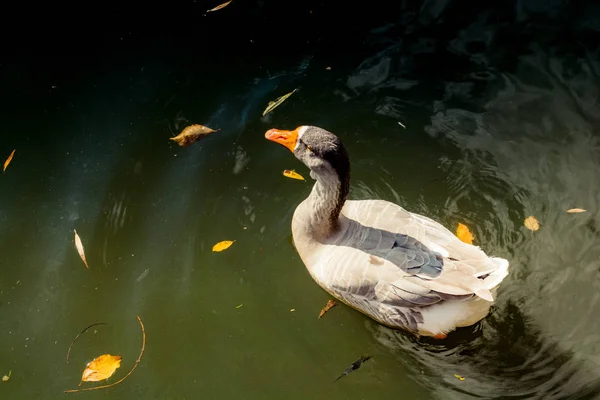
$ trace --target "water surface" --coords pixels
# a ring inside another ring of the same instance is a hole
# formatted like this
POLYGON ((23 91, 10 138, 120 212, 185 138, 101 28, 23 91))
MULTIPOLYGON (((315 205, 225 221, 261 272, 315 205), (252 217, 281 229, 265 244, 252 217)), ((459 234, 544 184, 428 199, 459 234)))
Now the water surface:
MULTIPOLYGON (((247 36, 223 39, 229 50, 217 46, 201 50, 190 37, 159 39, 133 32, 129 52, 118 50, 129 39, 106 37, 106 55, 77 57, 58 54, 42 64, 32 57, 6 57, 0 64, 2 91, 0 157, 17 152, 0 181, 0 376, 12 369, 11 381, 0 384, 2 399, 56 399, 77 385, 86 362, 103 353, 123 355, 123 363, 110 384, 130 370, 139 354, 141 335, 135 315, 142 317, 147 335, 146 352, 134 373, 117 387, 83 394, 88 398, 318 399, 600 399, 600 322, 596 316, 600 298, 599 196, 600 50, 597 39, 600 26, 594 6, 520 1, 513 4, 465 8, 460 2, 430 1, 419 4, 404 3, 365 12, 364 24, 343 34, 327 24, 337 10, 323 6, 294 6, 298 21, 314 21, 314 30, 281 34, 270 43, 266 32, 283 11, 265 3, 250 3, 209 17, 246 23, 247 36), (316 319, 329 296, 312 281, 291 243, 290 220, 296 205, 309 194, 311 183, 283 178, 283 169, 294 169, 308 178, 308 170, 284 149, 264 139, 264 132, 272 127, 291 128, 304 124, 321 126, 339 135, 350 151, 352 167, 351 199, 385 199, 437 220, 453 230, 458 222, 467 224, 486 253, 507 258, 512 266, 490 315, 478 325, 455 332, 445 341, 420 340, 384 327, 343 305, 316 319), (193 122, 222 130, 192 147, 181 148, 168 139, 193 122), (362 354, 375 356, 360 369, 333 384, 334 379, 362 354), (85 269, 73 245, 73 228, 82 236, 90 269, 85 269), (262 118, 268 101, 299 88, 281 107, 262 118), (108 322, 89 330, 75 342, 69 364, 64 360, 71 341, 87 324, 108 322), (540 231, 529 232, 522 223, 530 214, 540 219, 540 231), (228 251, 213 254, 211 247, 220 240, 236 240, 228 251), (573 206, 588 210, 583 214, 566 214, 573 206), (262 22, 253 31, 252 17, 262 22)), ((357 22, 361 10, 346 10, 357 22)), ((207 7, 195 9, 198 19, 207 7)))

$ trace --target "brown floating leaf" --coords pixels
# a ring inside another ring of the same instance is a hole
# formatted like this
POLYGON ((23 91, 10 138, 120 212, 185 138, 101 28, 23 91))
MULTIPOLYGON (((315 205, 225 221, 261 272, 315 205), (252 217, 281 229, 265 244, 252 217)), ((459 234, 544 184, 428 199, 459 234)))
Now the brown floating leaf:
POLYGON ((454 374, 454 377, 461 381, 464 381, 465 379, 465 378, 457 374, 454 374))
POLYGON ((211 133, 218 131, 202 125, 194 124, 189 126, 182 130, 180 134, 169 139, 176 142, 183 147, 188 146, 196 142, 205 137, 211 133))
POLYGON ((533 216, 528 216, 524 221, 524 226, 532 231, 536 231, 540 228, 539 221, 533 216))
POLYGON ((468 244, 472 244, 474 239, 473 235, 472 234, 467 226, 461 223, 458 223, 458 226, 456 232, 456 236, 462 241, 468 244))
POLYGON ((321 310, 319 315, 318 318, 321 318, 325 313, 338 304, 335 300, 331 299, 329 299, 325 307, 321 310))
POLYGON ((105 354, 100 356, 88 363, 82 375, 80 386, 82 382, 98 381, 107 379, 114 374, 114 373, 120 366, 122 358, 121 356, 114 356, 109 354, 105 354))
POLYGON ((4 172, 12 160, 16 149, 14 149, 4 163, 3 169, 3 173, 4 172))
POLYGON ((574 208, 567 210, 567 213, 582 213, 587 211, 585 209, 577 208, 574 208))
POLYGON ((80 256, 86 267, 86 268, 90 269, 87 263, 82 242, 79 236, 76 231, 77 230, 74 230, 75 238, 75 244, 78 252, 80 256))
POLYGON ((140 354, 133 367, 125 376, 118 381, 111 384, 81 389, 65 390, 64 393, 72 393, 84 391, 96 390, 106 388, 117 385, 124 381, 127 377, 131 375, 138 365, 144 353, 145 348, 146 338, 144 326, 141 317, 137 316, 138 321, 141 327, 142 333, 142 345, 141 349, 140 354))
POLYGON ((211 12, 219 10, 229 5, 232 1, 233 0, 231 0, 227 2, 219 5, 209 10, 207 10, 207 12, 211 12))
POLYGON ((282 96, 273 101, 269 101, 267 108, 264 110, 262 115, 264 116, 280 105, 296 91, 299 89, 294 89, 293 91, 282 96))
POLYGON ((305 180, 304 177, 299 174, 293 170, 284 170, 283 173, 283 175, 289 178, 306 181, 305 180))
POLYGON ((230 247, 235 241, 225 240, 226 241, 222 241, 215 244, 212 249, 213 252, 220 252, 230 247))

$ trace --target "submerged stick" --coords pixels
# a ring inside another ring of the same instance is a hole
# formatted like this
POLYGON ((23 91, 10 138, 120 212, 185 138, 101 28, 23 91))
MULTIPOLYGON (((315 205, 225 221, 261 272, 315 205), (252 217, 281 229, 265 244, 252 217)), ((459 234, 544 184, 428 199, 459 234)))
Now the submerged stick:
POLYGON ((145 331, 143 323, 140 317, 138 315, 137 318, 141 327, 143 337, 142 338, 142 345, 140 354, 133 367, 123 378, 116 382, 111 384, 93 387, 81 389, 65 390, 64 393, 72 393, 77 392, 94 390, 106 388, 117 385, 125 380, 135 370, 142 358, 144 351, 145 347, 146 339, 145 331))
POLYGON ((101 323, 95 323, 88 326, 83 330, 74 338, 69 347, 68 350, 66 357, 66 362, 69 363, 70 352, 71 352, 72 347, 77 339, 85 332, 90 328, 94 326, 106 324, 108 324, 104 322, 99 322, 101 323))

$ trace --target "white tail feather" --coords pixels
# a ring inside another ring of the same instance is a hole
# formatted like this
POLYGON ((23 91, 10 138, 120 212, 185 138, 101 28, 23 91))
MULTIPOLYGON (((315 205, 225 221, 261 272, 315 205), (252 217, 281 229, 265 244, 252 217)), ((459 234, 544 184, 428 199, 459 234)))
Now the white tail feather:
POLYGON ((474 293, 479 297, 487 301, 492 302, 494 301, 493 297, 491 293, 488 289, 484 288, 481 288, 474 291, 474 293))
POLYGON ((484 284, 484 287, 488 289, 492 289, 499 285, 504 278, 508 275, 508 270, 509 264, 507 260, 501 258, 495 257, 490 257, 498 267, 492 272, 483 280, 484 284))

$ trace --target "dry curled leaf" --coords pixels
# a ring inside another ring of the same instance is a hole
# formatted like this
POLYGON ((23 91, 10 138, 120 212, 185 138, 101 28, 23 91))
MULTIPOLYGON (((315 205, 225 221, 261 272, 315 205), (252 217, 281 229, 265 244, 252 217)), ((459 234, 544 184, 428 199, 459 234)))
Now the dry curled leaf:
POLYGON ((587 211, 585 209, 577 208, 574 208, 567 210, 567 213, 582 213, 587 211))
POLYGON ((283 175, 289 178, 306 181, 305 180, 304 177, 293 170, 284 170, 283 173, 283 175))
POLYGON ((262 115, 264 116, 280 105, 296 91, 299 89, 294 89, 293 91, 282 96, 274 100, 269 102, 267 108, 264 110, 262 115))
POLYGON ((122 358, 121 356, 114 356, 109 354, 105 354, 100 356, 88 363, 82 375, 81 382, 99 381, 107 379, 114 374, 114 373, 120 366, 122 358))
POLYGON ((329 299, 325 307, 321 310, 319 315, 318 318, 321 318, 325 313, 338 304, 335 300, 331 299, 329 299))
POLYGON ((174 141, 178 144, 183 147, 188 146, 202 139, 211 133, 218 131, 205 126, 197 124, 193 124, 183 129, 180 134, 169 139, 174 141))
POLYGON ((457 228, 456 232, 456 236, 462 241, 468 244, 472 244, 474 239, 474 237, 467 226, 459 222, 457 228))
POLYGON ((215 244, 212 249, 213 252, 220 252, 229 248, 235 241, 225 240, 226 241, 222 241, 215 244))
POLYGON ((540 228, 539 221, 533 216, 528 216, 524 221, 524 226, 532 231, 536 231, 540 228))
POLYGON ((465 378, 457 374, 454 374, 454 377, 461 381, 464 381, 465 379, 465 378))
POLYGON ((86 267, 86 268, 90 269, 87 263, 82 242, 78 234, 77 234, 76 230, 74 230, 75 240, 75 244, 78 252, 80 256, 86 267))
POLYGON ((229 0, 231 1, 226 2, 215 7, 209 10, 206 11, 208 12, 213 12, 221 9, 229 5, 232 1, 233 0, 229 0))
POLYGON ((3 170, 4 172, 12 160, 16 149, 14 149, 4 163, 3 170))

